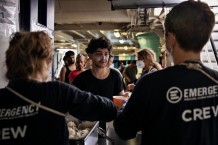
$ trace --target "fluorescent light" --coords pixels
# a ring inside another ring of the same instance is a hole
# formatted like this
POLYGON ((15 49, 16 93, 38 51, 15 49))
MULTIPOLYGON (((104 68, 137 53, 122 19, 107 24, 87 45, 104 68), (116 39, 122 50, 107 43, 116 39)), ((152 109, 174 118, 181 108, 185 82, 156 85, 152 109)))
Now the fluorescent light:
POLYGON ((155 16, 159 16, 162 10, 162 8, 154 8, 154 14, 155 16))

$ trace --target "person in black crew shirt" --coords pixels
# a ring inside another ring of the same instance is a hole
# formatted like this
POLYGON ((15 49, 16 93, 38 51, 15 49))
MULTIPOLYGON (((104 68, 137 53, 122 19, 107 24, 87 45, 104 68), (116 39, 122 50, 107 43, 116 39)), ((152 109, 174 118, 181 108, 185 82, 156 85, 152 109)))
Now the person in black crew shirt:
POLYGON ((141 144, 145 145, 217 145, 218 143, 218 87, 218 72, 207 67, 200 61, 200 52, 209 39, 215 23, 215 17, 209 6, 205 3, 197 1, 186 1, 174 6, 167 16, 165 22, 165 27, 166 47, 172 56, 175 66, 169 67, 144 76, 138 81, 123 111, 114 121, 114 127, 116 132, 120 138, 126 140, 135 137, 138 131, 142 131, 141 144))
POLYGON ((12 35, 8 49, 6 52, 6 63, 7 69, 6 76, 9 81, 9 83, 6 88, 0 89, 0 145, 69 145, 68 137, 69 137, 65 116, 64 114, 69 113, 80 120, 95 121, 111 121, 117 116, 117 108, 111 100, 101 96, 94 95, 90 93, 80 90, 73 86, 63 82, 57 81, 46 81, 49 75, 53 57, 53 52, 51 40, 47 33, 40 31, 38 32, 17 32, 12 35), (13 90, 22 95, 27 99, 29 99, 34 102, 45 106, 57 111, 54 113, 40 108, 41 106, 34 105, 34 103, 30 103, 20 98, 18 94, 14 94, 13 90))
MULTIPOLYGON (((113 46, 109 43, 111 42, 105 38, 101 37, 97 38, 95 38, 90 41, 86 50, 87 53, 89 57, 92 61, 92 68, 83 72, 82 72, 78 75, 76 77, 73 82, 73 86, 74 85, 80 89, 86 91, 91 92, 94 94, 104 96, 112 100, 113 100, 113 96, 118 95, 122 95, 124 96, 128 94, 124 93, 122 78, 120 74, 115 70, 108 67, 109 56, 111 55, 112 47, 113 46)), ((106 123, 104 122, 100 122, 100 126, 104 129, 106 129, 106 123)))

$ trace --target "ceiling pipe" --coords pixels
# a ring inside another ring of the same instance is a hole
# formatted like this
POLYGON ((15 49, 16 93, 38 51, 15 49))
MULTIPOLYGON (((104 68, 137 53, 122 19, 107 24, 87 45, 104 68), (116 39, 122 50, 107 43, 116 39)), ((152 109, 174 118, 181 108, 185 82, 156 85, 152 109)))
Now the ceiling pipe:
POLYGON ((87 33, 88 33, 95 38, 99 36, 95 34, 88 30, 87 33))
POLYGON ((86 36, 85 36, 78 32, 74 30, 72 30, 70 31, 81 37, 85 39, 86 39, 86 36))
POLYGON ((164 18, 166 15, 165 11, 161 11, 163 12, 155 19, 153 21, 149 26, 151 29, 155 29, 155 24, 159 21, 160 21, 162 25, 162 21, 160 20, 164 19, 164 18))
MULTIPOLYGON (((154 0, 127 0, 129 1, 125 0, 110 0, 111 2, 111 9, 113 10, 130 9, 136 9, 140 7, 143 8, 149 8, 166 7, 172 7, 184 1, 187 1, 185 0, 154 0)), ((210 6, 217 6, 217 0, 202 0, 205 2, 210 6)))
POLYGON ((111 0, 111 9, 114 10, 131 9, 138 9, 139 7, 142 8, 154 8, 166 6, 168 7, 172 7, 183 1, 186 1, 184 0, 177 0, 176 2, 172 0, 164 0, 166 1, 160 0, 153 1, 151 2, 152 1, 138 0, 127 0, 129 1, 123 0, 111 0))

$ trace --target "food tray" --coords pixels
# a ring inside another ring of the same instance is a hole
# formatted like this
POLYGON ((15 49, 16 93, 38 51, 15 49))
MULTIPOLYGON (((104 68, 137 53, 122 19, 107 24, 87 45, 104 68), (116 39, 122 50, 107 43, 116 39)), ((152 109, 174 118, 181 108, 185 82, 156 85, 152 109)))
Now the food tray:
POLYGON ((98 134, 97 130, 99 126, 99 122, 87 122, 83 124, 81 125, 83 125, 82 128, 86 128, 92 126, 92 127, 87 135, 83 138, 77 139, 69 138, 70 142, 70 145, 96 145, 98 140, 98 134))

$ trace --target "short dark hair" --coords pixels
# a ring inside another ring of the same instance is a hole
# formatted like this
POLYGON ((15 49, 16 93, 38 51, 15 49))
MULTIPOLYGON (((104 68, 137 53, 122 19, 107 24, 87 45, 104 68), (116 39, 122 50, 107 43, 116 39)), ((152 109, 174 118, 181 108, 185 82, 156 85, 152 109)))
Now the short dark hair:
POLYGON ((170 32, 174 34, 177 40, 180 45, 185 51, 189 51, 189 50, 197 52, 201 51, 203 47, 206 43, 208 40, 210 36, 215 23, 215 17, 213 12, 211 11, 209 6, 205 3, 198 1, 186 1, 179 4, 172 8, 172 9, 167 16, 165 22, 165 35, 167 35, 169 31, 170 32))
POLYGON ((109 52, 111 52, 112 48, 112 46, 110 42, 107 38, 103 37, 98 37, 100 38, 95 38, 91 39, 89 43, 87 48, 86 49, 86 53, 93 53, 99 48, 103 49, 104 48, 108 49, 109 52))
POLYGON ((73 55, 74 55, 76 54, 72 51, 67 51, 65 54, 66 59, 67 58, 73 55))
POLYGON ((63 61, 66 61, 66 58, 68 57, 64 56, 63 59, 63 61))

